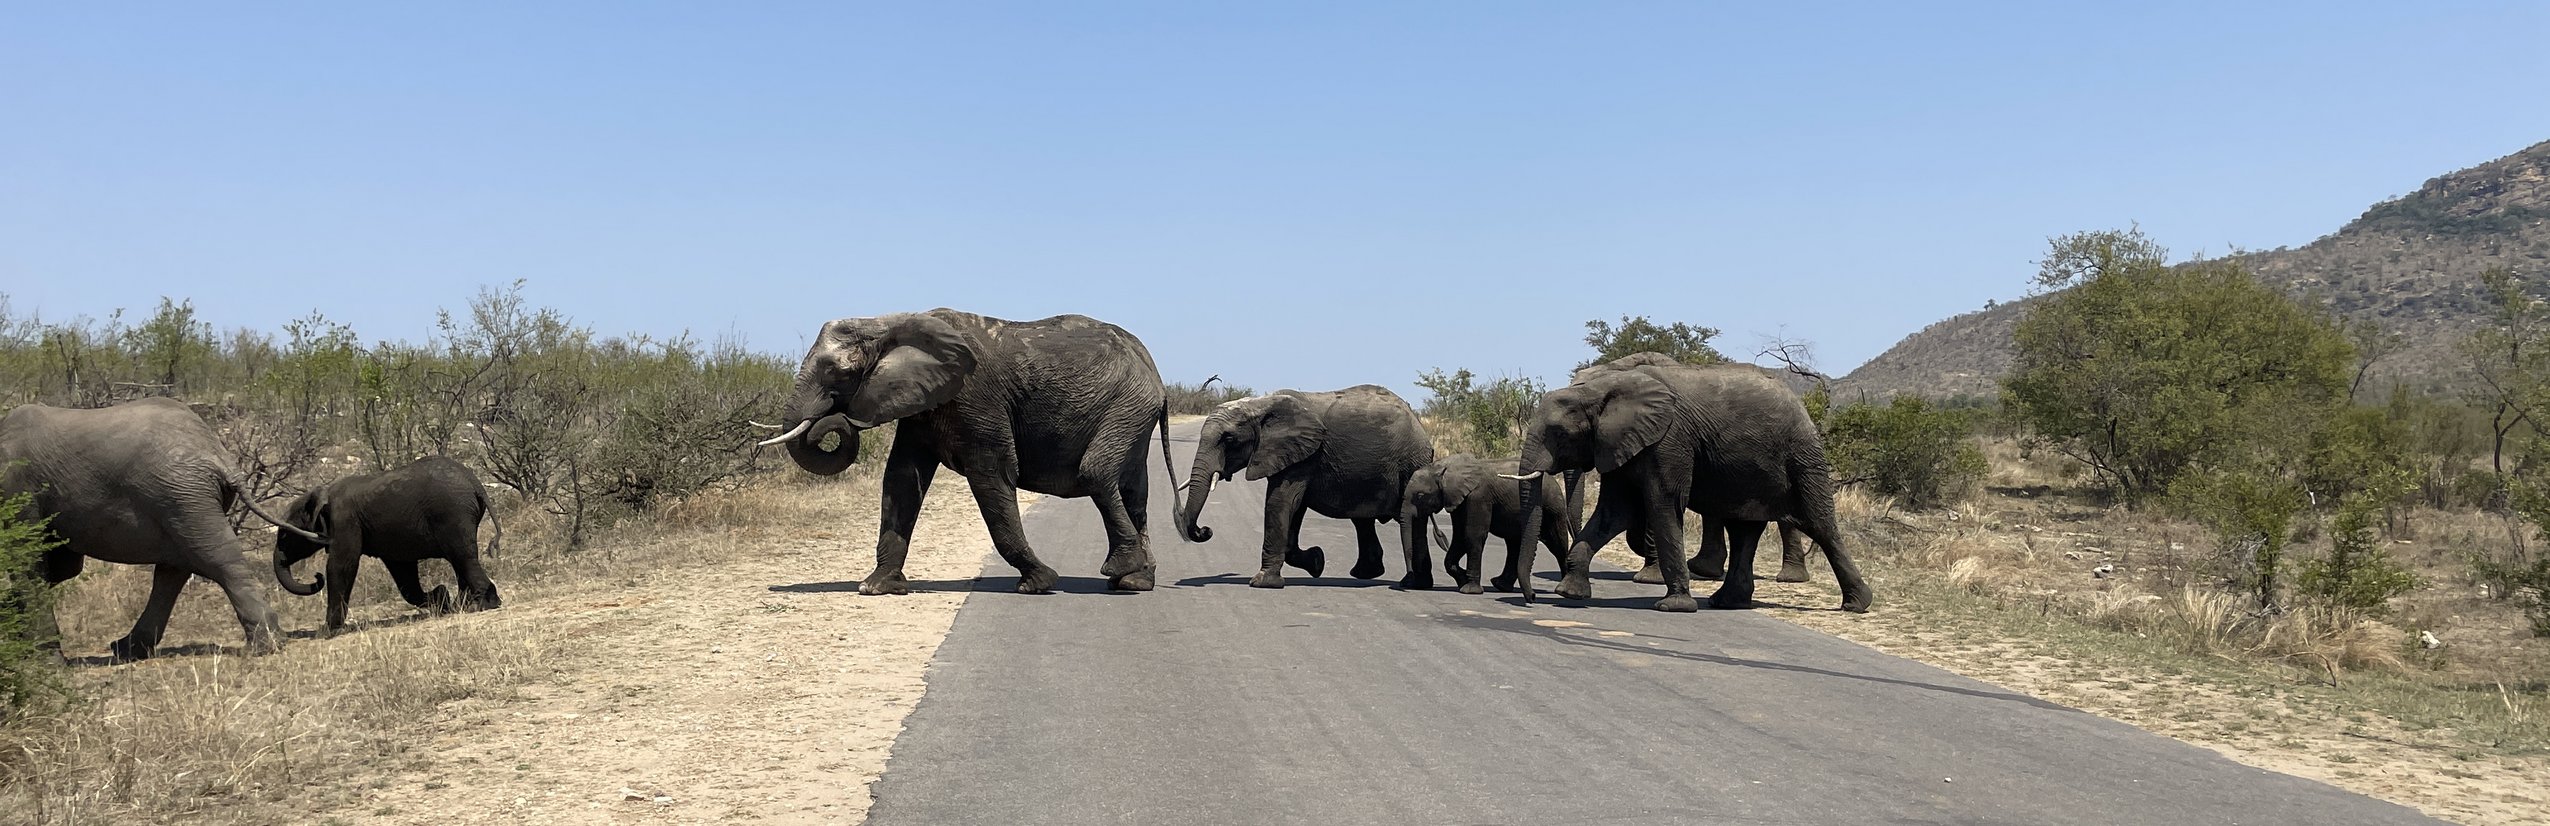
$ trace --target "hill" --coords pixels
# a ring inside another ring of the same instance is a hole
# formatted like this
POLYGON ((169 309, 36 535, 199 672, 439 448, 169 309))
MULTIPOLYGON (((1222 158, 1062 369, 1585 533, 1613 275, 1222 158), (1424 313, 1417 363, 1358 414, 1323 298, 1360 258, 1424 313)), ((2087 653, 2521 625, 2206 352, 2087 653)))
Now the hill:
MULTIPOLYGON (((2490 266, 2505 266, 2522 273, 2550 273, 2550 140, 2503 158, 2432 179, 2410 194, 2375 205, 2337 231, 2304 246, 2235 254, 2260 278, 2300 296, 2322 300, 2348 317, 2373 319, 2405 337, 2405 347, 2376 367, 2373 388, 2401 380, 2426 391, 2455 386, 2464 373, 2453 347, 2486 311, 2478 276, 2490 266)), ((1998 394, 1997 382, 2012 363, 2011 335, 2032 299, 2000 304, 1933 323, 1845 376, 1835 387, 1838 394, 1879 398, 1907 392, 1935 398, 1998 394)))

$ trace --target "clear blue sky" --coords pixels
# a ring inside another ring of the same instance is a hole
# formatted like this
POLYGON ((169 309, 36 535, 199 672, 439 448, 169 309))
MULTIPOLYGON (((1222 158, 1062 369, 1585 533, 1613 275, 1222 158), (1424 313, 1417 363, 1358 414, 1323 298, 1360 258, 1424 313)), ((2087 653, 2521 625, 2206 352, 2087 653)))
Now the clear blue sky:
POLYGON ((1405 389, 1414 372, 1434 365, 1557 377, 1582 356, 1582 321, 1631 313, 1718 326, 1738 356, 1771 331, 1812 340, 1836 376, 1933 320, 2019 294, 2048 235, 2138 222, 2178 252, 2302 244, 2432 176, 2550 140, 2548 3, 2394 3, 1861 4, 1517 3, 776 4, 493 3, 9 4, 0 7, 0 288, 18 309, 59 318, 189 296, 214 324, 270 327, 318 308, 372 338, 424 338, 436 307, 460 307, 478 287, 527 278, 527 295, 606 332, 743 331, 757 348, 794 355, 823 319, 950 306, 1018 319, 1081 311, 1142 335, 1171 381, 1220 375, 1264 389, 1378 382, 1405 389))

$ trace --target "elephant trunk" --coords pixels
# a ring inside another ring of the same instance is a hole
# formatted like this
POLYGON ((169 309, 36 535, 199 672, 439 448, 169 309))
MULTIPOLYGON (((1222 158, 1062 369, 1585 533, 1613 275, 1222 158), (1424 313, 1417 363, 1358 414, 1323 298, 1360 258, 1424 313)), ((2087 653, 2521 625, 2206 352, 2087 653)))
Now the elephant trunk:
POLYGON ((844 472, 858 461, 861 435, 843 415, 835 413, 800 424, 797 429, 804 431, 800 436, 783 442, 789 457, 802 469, 818 475, 831 476, 844 472), (823 439, 832 434, 839 434, 839 445, 828 451, 822 447, 823 439))
POLYGON ((1207 502, 1216 478, 1221 475, 1223 457, 1219 442, 1222 435, 1222 429, 1217 422, 1208 420, 1199 435, 1190 477, 1185 490, 1185 499, 1176 512, 1176 527, 1183 538, 1192 543, 1207 543, 1213 535, 1212 529, 1200 523, 1202 510, 1207 502))
POLYGON ((282 587, 288 592, 298 596, 308 596, 318 593, 324 585, 325 579, 324 573, 314 574, 314 580, 306 584, 297 582, 290 569, 295 561, 281 542, 274 550, 273 563, 275 576, 282 587))
MULTIPOLYGON (((1521 536, 1526 548, 1532 547, 1529 543, 1536 542, 1541 528, 1540 494, 1545 473, 1533 472, 1517 477, 1519 499, 1524 521, 1521 536)), ((1535 593, 1533 574, 1538 553, 1517 554, 1517 588, 1523 602, 1528 604, 1533 601, 1535 593)))
MULTIPOLYGON (((1566 533, 1571 542, 1581 527, 1586 485, 1582 484, 1583 470, 1569 470, 1564 472, 1564 482, 1566 490, 1566 533)), ((1525 534, 1529 538, 1533 534, 1525 534)))

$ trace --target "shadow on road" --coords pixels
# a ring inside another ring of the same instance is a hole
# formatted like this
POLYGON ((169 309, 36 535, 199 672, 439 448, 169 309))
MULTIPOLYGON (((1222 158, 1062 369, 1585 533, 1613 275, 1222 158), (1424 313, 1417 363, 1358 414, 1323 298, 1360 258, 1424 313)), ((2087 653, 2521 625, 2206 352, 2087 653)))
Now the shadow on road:
POLYGON ((1625 644, 1604 638, 1566 632, 1574 629, 1555 628, 1538 625, 1530 619, 1457 614, 1434 616, 1436 622, 1544 638, 1565 646, 1618 654, 1632 654, 1743 668, 1778 671, 1893 685, 2026 705, 2051 710, 2080 713, 2077 709, 2026 695, 1975 689, 1835 671, 1807 666, 1730 656, 1625 644))
MULTIPOLYGON (((857 593, 861 585, 860 580, 799 583, 767 586, 769 591, 783 593, 857 593)), ((976 589, 976 580, 970 578, 951 580, 907 580, 906 585, 914 592, 970 591, 976 589)))
MULTIPOLYGON (((1395 587, 1395 580, 1365 580, 1346 578, 1309 577, 1295 575, 1286 577, 1286 587, 1353 588, 1395 587)), ((1189 578, 1177 581, 1176 585, 1183 587, 1214 586, 1248 586, 1251 576, 1235 573, 1224 573, 1211 576, 1189 578)))

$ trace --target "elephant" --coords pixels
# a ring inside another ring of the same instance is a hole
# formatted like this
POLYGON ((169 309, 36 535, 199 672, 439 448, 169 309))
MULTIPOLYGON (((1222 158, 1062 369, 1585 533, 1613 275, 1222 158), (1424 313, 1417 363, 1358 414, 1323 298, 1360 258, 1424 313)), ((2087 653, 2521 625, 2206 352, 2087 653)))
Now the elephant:
POLYGON ((476 475, 456 460, 434 455, 393 470, 359 474, 342 478, 303 494, 284 510, 284 518, 292 525, 323 538, 315 541, 287 531, 277 533, 273 559, 274 575, 288 592, 305 597, 327 588, 326 633, 333 635, 343 627, 361 557, 378 558, 408 604, 438 611, 494 609, 501 605, 500 595, 480 563, 477 533, 482 516, 494 531, 486 552, 495 554, 503 534, 476 475), (420 561, 437 558, 449 563, 464 593, 456 605, 445 585, 425 593, 418 579, 420 561), (326 570, 310 583, 296 582, 291 566, 318 553, 323 547, 327 552, 326 570))
POLYGON ((791 403, 795 426, 761 445, 783 445, 799 468, 821 475, 839 474, 857 462, 860 431, 898 422, 885 464, 876 569, 860 584, 860 594, 908 594, 904 563, 920 506, 940 466, 964 476, 999 554, 1021 574, 1017 592, 1043 595, 1056 587, 1057 574, 1034 555, 1021 523, 1017 493, 1021 489, 1059 497, 1092 499, 1102 517, 1110 547, 1101 571, 1114 591, 1147 591, 1153 589, 1156 567, 1148 546, 1147 434, 1158 427, 1163 466, 1169 467, 1165 391, 1152 357, 1137 337, 1114 325, 1076 314, 1016 322, 939 307, 926 312, 837 319, 822 325, 800 367, 791 403))
MULTIPOLYGON (((155 566, 149 601, 130 632, 109 647, 118 662, 151 657, 182 589, 197 575, 222 586, 245 633, 247 650, 254 655, 275 652, 284 643, 277 616, 257 582, 257 573, 242 554, 227 515, 235 503, 287 533, 306 533, 270 515, 245 497, 226 450, 210 427, 183 402, 155 396, 98 409, 65 409, 36 404, 18 406, 0 420, 0 495, 31 494, 29 518, 48 518, 51 533, 62 542, 39 560, 43 579, 57 584, 78 575, 89 557, 111 563, 155 566)), ((59 642, 51 614, 40 612, 35 631, 51 645, 59 642)))
MULTIPOLYGON (((1482 460, 1466 452, 1444 458, 1413 474, 1405 487, 1407 510, 1417 519, 1431 521, 1434 514, 1449 511, 1454 530, 1445 544, 1445 566, 1463 594, 1483 593, 1478 577, 1483 573, 1486 539, 1492 535, 1505 540, 1506 552, 1503 572, 1491 581, 1497 591, 1513 591, 1520 566, 1533 544, 1521 532, 1524 521, 1517 487, 1496 482, 1497 477, 1518 472, 1519 459, 1482 460)), ((1567 522, 1555 497, 1541 500, 1543 515, 1537 541, 1563 562, 1568 541, 1567 522)))
MULTIPOLYGON (((1589 470, 1601 474, 1602 499, 1574 536, 1557 593, 1562 599, 1590 598, 1588 569, 1593 551, 1624 531, 1643 530, 1661 567, 1667 594, 1654 605, 1660 611, 1689 612, 1700 607, 1689 593, 1689 564, 1681 552, 1683 511, 1723 520, 1729 561, 1711 606, 1748 609, 1753 603, 1752 565, 1762 529, 1770 523, 1793 523, 1822 548, 1840 586, 1844 611, 1865 612, 1873 592, 1843 547, 1832 502, 1835 486, 1818 431, 1793 392, 1749 367, 1682 365, 1652 354, 1640 354, 1579 373, 1577 381, 1541 395, 1526 425, 1517 481, 1524 504, 1537 504, 1546 475, 1560 472, 1567 480, 1570 513, 1581 513, 1581 475, 1589 470)), ((1527 521, 1538 522, 1540 510, 1527 506, 1527 521)), ((1527 575, 1521 581, 1526 600, 1532 593, 1527 575)))
POLYGON ((1324 552, 1320 547, 1298 548, 1299 530, 1305 511, 1352 521, 1358 538, 1358 560, 1350 573, 1358 579, 1379 579, 1385 571, 1376 521, 1399 521, 1407 570, 1399 584, 1414 591, 1432 588, 1431 554, 1404 497, 1408 478, 1434 461, 1433 448, 1413 409, 1388 388, 1367 384, 1324 393, 1290 390, 1222 403, 1202 423, 1185 499, 1176 516, 1181 534, 1192 543, 1208 542, 1214 533, 1199 521, 1215 481, 1244 471, 1246 480, 1268 479, 1261 570, 1249 581, 1252 587, 1281 588, 1286 584, 1280 567, 1289 563, 1317 577, 1324 567, 1324 552))

